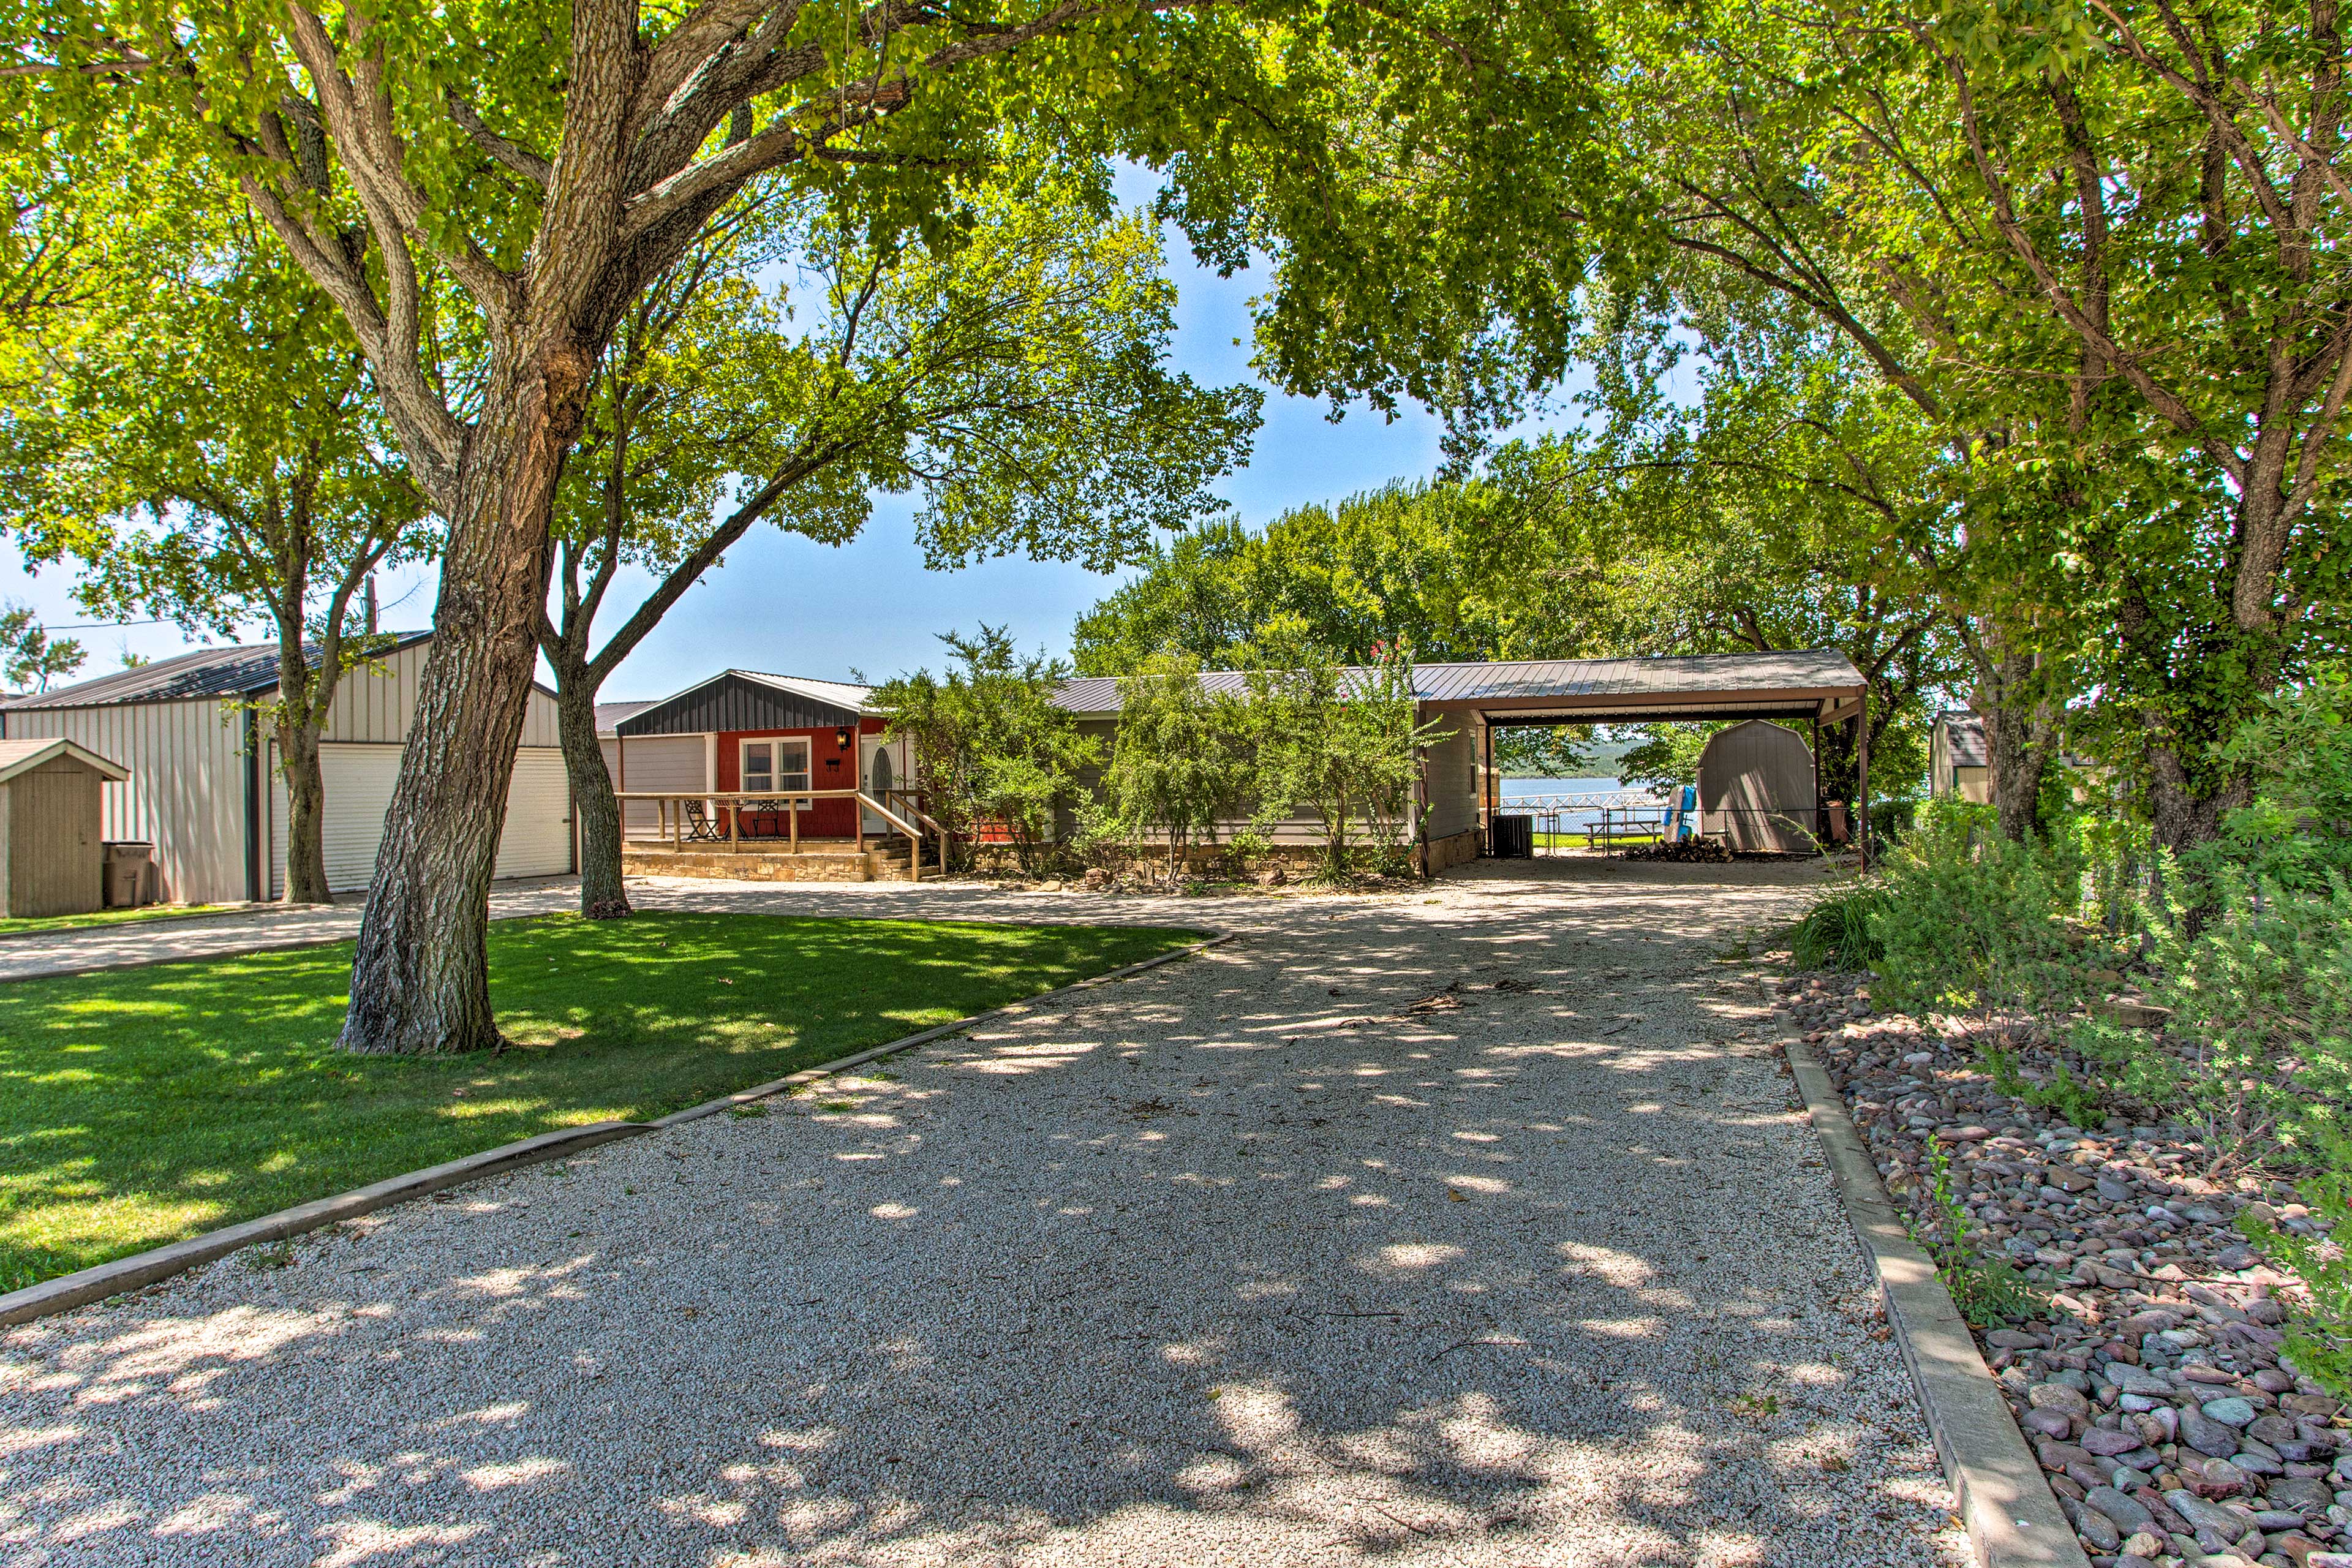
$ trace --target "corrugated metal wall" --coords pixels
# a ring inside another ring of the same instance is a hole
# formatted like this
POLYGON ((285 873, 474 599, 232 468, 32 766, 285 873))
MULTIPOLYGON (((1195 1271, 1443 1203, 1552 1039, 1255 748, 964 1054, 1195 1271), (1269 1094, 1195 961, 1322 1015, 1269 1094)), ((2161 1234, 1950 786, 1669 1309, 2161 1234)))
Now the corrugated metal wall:
POLYGON ((1425 751, 1426 807, 1423 837, 1434 841, 1477 826, 1477 752, 1472 733, 1475 723, 1465 714, 1433 714, 1444 722, 1449 732, 1425 751))
MULTIPOLYGON (((404 742, 415 709, 421 676, 432 644, 421 642, 389 653, 380 660, 351 669, 339 684, 321 740, 332 742, 404 742)), ((557 710, 553 697, 534 685, 530 689, 520 747, 559 746, 557 710)))
POLYGON ((10 738, 65 737, 131 770, 128 781, 105 785, 103 837, 109 840, 142 840, 154 844, 162 898, 168 901, 234 901, 248 898, 247 837, 247 760, 243 751, 244 713, 216 698, 178 702, 12 710, 5 717, 10 738))
MULTIPOLYGON (((244 753, 246 714, 230 701, 209 698, 187 701, 8 710, 5 729, 10 738, 65 737, 131 770, 129 781, 105 785, 104 838, 154 844, 161 897, 168 901, 241 901, 253 894, 247 849, 248 757, 244 753)), ((430 644, 421 642, 349 672, 339 685, 324 735, 328 741, 397 742, 404 739, 430 644)), ((559 745, 557 710, 552 696, 533 686, 529 696, 521 744, 528 749, 559 745)))

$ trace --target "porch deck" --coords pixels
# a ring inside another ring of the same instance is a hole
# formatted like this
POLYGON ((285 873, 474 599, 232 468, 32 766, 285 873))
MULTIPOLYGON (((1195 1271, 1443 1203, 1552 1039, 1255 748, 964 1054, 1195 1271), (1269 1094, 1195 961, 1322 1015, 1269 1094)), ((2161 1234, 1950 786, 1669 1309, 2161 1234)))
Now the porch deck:
POLYGON ((648 803, 655 811, 654 837, 624 835, 623 874, 773 881, 921 880, 924 866, 923 837, 934 837, 933 867, 946 861, 945 829, 924 810, 922 792, 885 790, 880 797, 855 790, 771 792, 615 792, 626 818, 629 803, 648 803), (802 832, 802 817, 817 800, 846 802, 856 837, 815 837, 802 832), (897 831, 869 831, 867 817, 877 817, 897 831))

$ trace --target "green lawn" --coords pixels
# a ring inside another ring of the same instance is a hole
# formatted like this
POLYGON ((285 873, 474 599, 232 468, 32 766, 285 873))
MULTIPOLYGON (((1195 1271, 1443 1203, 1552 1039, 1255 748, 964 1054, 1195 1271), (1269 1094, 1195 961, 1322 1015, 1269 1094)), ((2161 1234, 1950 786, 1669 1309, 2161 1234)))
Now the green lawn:
POLYGON ((566 916, 496 922, 488 938, 494 1002, 515 1047, 493 1056, 437 1059, 359 1058, 333 1047, 347 996, 350 944, 0 985, 0 1289, 11 1288, 553 1128, 664 1114, 911 1032, 1146 958, 1196 939, 1185 931, 658 913, 604 923, 566 916))
POLYGON ((234 906, 221 905, 148 905, 96 910, 79 914, 42 917, 0 917, 0 937, 30 934, 163 919, 170 919, 226 912, 234 906))

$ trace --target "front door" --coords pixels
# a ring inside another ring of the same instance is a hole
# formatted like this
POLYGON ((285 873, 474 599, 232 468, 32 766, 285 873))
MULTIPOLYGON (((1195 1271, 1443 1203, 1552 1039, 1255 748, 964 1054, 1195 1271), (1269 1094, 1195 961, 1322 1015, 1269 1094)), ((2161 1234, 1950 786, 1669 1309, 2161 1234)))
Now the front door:
MULTIPOLYGON (((900 804, 890 800, 887 792, 903 787, 892 746, 877 734, 861 737, 861 786, 867 796, 890 807, 897 816, 907 816, 900 804)), ((864 829, 869 836, 894 833, 898 830, 870 810, 864 811, 864 829)))

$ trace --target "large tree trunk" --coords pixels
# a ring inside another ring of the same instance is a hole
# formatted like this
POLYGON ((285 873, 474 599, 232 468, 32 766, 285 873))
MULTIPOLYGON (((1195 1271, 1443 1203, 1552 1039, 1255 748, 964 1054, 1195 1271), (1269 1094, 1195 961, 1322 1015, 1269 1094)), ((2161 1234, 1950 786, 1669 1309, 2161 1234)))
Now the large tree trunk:
POLYGON ((2032 653, 2013 648, 1996 626, 1983 626, 1966 640, 1978 676, 1970 707, 1983 721, 1991 796, 2000 834, 2013 841, 2033 836, 2042 780, 2055 752, 2056 732, 2038 676, 2038 660, 2032 653))
MULTIPOLYGON (((2052 761, 2053 733, 2042 705, 2022 695, 2019 679, 2004 679, 2000 693, 1979 711, 1985 722, 1990 791, 2001 835, 2009 839, 2021 841, 2033 836, 2037 823, 2037 809, 2045 773, 2052 761)), ((2002 660, 2005 674, 2021 678, 2031 673, 2031 658, 2011 658, 2002 660)))
POLYGON ((275 728, 288 796, 288 842, 283 900, 292 904, 324 904, 331 900, 324 858, 323 820, 325 795, 317 728, 299 721, 283 721, 275 728))
POLYGON ((590 919, 620 918, 633 913, 626 898, 622 868, 623 833, 620 807, 600 746, 595 719, 595 689, 584 669, 556 666, 560 737, 573 799, 579 836, 581 910, 590 919))
POLYGON ((436 628, 359 937, 342 1045, 371 1054, 435 1054, 491 1049, 499 1045, 487 982, 487 900, 535 660, 548 579, 550 523, 563 458, 578 437, 593 353, 569 342, 542 343, 494 370, 459 472, 435 616, 436 628))

